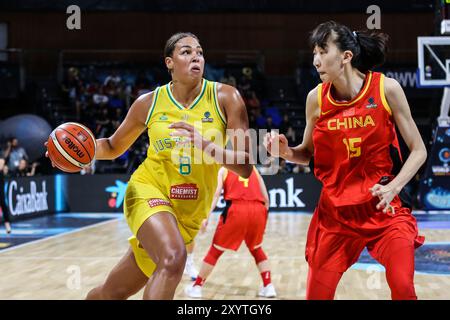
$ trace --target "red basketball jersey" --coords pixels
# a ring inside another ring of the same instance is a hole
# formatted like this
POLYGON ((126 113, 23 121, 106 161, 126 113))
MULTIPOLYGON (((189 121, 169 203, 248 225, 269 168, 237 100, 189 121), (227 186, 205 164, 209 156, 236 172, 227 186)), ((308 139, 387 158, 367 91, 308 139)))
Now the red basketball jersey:
POLYGON ((363 87, 355 98, 347 102, 339 102, 333 99, 331 83, 324 83, 318 86, 318 97, 321 110, 313 131, 314 157, 315 175, 323 183, 323 190, 335 206, 340 206, 358 204, 371 200, 372 196, 369 189, 379 181, 381 177, 392 175, 394 162, 391 156, 392 151, 401 159, 394 121, 391 110, 386 100, 384 92, 384 74, 369 71, 365 78, 363 87))
POLYGON ((261 192, 260 187, 259 181, 257 175, 259 174, 255 168, 254 168, 249 178, 245 179, 239 176, 230 170, 226 170, 227 174, 223 184, 224 196, 224 200, 235 200, 258 201, 264 203, 264 198, 261 192))

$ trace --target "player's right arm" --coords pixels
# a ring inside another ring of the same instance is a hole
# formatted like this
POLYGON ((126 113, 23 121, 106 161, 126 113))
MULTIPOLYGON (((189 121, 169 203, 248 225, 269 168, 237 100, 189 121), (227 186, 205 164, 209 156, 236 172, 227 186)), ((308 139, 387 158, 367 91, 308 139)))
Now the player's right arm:
POLYGON ((111 160, 117 158, 130 148, 130 147, 144 131, 147 128, 145 122, 153 97, 153 92, 140 96, 131 106, 124 120, 116 131, 108 138, 97 139, 96 160, 111 160))
POLYGON ((304 132, 302 143, 294 147, 289 147, 287 139, 284 134, 269 133, 265 136, 264 145, 270 154, 275 157, 281 157, 289 161, 303 165, 308 165, 313 154, 313 146, 312 135, 313 129, 317 120, 320 115, 320 111, 318 99, 318 89, 317 87, 309 92, 306 102, 306 126, 304 132))

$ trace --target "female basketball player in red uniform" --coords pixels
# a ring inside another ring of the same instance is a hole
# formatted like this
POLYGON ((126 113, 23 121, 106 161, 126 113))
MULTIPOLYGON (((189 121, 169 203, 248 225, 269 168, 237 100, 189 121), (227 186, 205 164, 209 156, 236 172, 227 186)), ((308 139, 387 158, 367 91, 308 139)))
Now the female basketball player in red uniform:
MULTIPOLYGON (((230 250, 237 251, 244 240, 247 247, 254 258, 262 279, 263 285, 259 292, 259 296, 270 298, 276 297, 276 292, 271 281, 271 274, 268 259, 262 248, 263 237, 266 225, 269 206, 269 200, 267 190, 265 186, 264 181, 255 168, 249 179, 244 179, 222 167, 218 174, 218 185, 214 197, 211 209, 211 213, 216 206, 223 189, 224 193, 223 196, 227 203, 215 232, 211 247, 204 259, 199 273, 194 283, 185 287, 185 293, 192 298, 202 298, 202 287, 206 279, 211 273, 218 260, 225 250, 230 250)), ((205 220, 205 228, 208 220, 205 220)))
POLYGON ((204 63, 203 50, 197 37, 190 33, 177 33, 167 41, 164 53, 166 65, 173 79, 170 83, 138 98, 131 107, 125 119, 111 137, 97 140, 96 160, 105 160, 117 158, 129 148, 147 128, 150 144, 146 159, 133 174, 128 184, 124 202, 124 213, 133 235, 129 240, 130 249, 109 274, 105 282, 88 293, 87 299, 126 299, 145 286, 144 299, 172 299, 181 279, 186 259, 186 245, 192 241, 208 213, 217 181, 217 173, 225 159, 232 159, 231 163, 223 165, 244 177, 251 175, 252 167, 249 163, 248 142, 241 150, 234 144, 234 150, 225 150, 225 129, 249 129, 245 104, 235 88, 203 79, 204 63), (198 163, 191 155, 198 156, 195 150, 201 150, 199 155, 208 158, 209 162, 198 163), (205 138, 205 131, 222 140, 205 138), (177 149, 180 144, 186 148, 177 149))
POLYGON ((414 249, 423 243, 424 239, 418 235, 417 223, 409 208, 405 207, 399 196, 400 191, 416 173, 426 159, 426 149, 411 115, 407 100, 398 82, 379 73, 370 71, 373 67, 384 63, 387 38, 386 34, 371 32, 353 32, 347 27, 332 21, 320 24, 313 32, 310 38, 314 56, 313 63, 323 82, 308 94, 306 105, 307 123, 302 144, 290 149, 284 135, 270 134, 266 136, 266 146, 273 156, 280 156, 295 163, 308 164, 314 154, 315 175, 323 184, 322 192, 308 231, 306 250, 306 259, 309 265, 306 299, 333 299, 337 285, 342 275, 358 258, 362 250, 367 247, 371 255, 385 267, 387 281, 391 290, 391 299, 417 299, 414 286, 414 249), (396 125, 411 152, 399 172, 395 172, 392 154, 400 156, 395 127, 396 125), (280 146, 273 149, 274 143, 280 146))

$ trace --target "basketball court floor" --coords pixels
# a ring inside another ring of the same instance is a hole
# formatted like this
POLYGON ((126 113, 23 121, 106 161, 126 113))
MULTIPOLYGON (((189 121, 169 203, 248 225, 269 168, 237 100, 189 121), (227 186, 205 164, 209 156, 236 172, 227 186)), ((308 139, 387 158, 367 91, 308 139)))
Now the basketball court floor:
MULTIPOLYGON (((121 214, 84 214, 69 213, 36 218, 13 224, 13 234, 7 235, 2 227, 0 231, 0 299, 84 299, 88 291, 102 282, 110 270, 126 251, 128 246, 127 239, 131 234, 126 223, 121 214)), ((300 300, 305 298, 307 267, 304 257, 306 233, 312 215, 305 213, 270 213, 263 246, 269 257, 272 268, 272 278, 278 294, 278 299, 300 300)), ((426 238, 426 244, 416 251, 416 273, 415 277, 416 291, 419 299, 450 299, 450 215, 442 214, 425 215, 417 213, 420 231, 426 238)), ((204 299, 226 300, 230 299, 241 300, 257 299, 257 292, 261 284, 260 276, 251 256, 243 245, 237 252, 227 252, 222 256, 203 289, 204 299)), ((383 269, 365 251, 358 262, 343 277, 336 293, 336 299, 390 299, 389 289, 385 280, 383 269)), ((214 213, 206 233, 198 236, 194 259, 198 268, 204 255, 209 247, 219 215, 214 213)), ((188 299, 183 292, 184 287, 192 281, 185 275, 176 292, 175 299, 188 299)), ((141 299, 143 290, 130 299, 141 299)))

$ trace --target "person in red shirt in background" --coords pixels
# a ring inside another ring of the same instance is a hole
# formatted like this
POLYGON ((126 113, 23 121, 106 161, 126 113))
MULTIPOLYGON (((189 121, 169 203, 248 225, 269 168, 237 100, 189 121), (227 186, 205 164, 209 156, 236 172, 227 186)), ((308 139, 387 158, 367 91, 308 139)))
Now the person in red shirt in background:
MULTIPOLYGON (((202 288, 206 279, 211 273, 219 258, 225 250, 237 251, 244 240, 256 263, 264 285, 259 291, 259 296, 269 298, 276 298, 276 292, 271 280, 270 266, 266 255, 262 248, 263 237, 267 220, 269 205, 268 193, 263 180, 255 167, 250 177, 245 179, 222 167, 218 174, 218 183, 210 213, 214 210, 223 189, 227 204, 221 216, 214 235, 211 247, 204 259, 199 273, 194 283, 185 288, 186 295, 193 298, 202 298, 202 288)), ((208 223, 209 216, 203 222, 201 231, 204 232, 208 223)))

